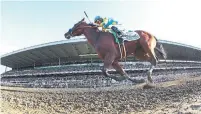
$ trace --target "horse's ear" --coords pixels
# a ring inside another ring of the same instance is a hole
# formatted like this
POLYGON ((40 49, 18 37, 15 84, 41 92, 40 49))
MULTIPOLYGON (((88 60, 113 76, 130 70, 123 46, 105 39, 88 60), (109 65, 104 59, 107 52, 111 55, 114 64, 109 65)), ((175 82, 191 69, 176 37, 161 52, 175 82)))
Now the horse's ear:
POLYGON ((85 19, 84 17, 81 21, 83 22, 85 19))

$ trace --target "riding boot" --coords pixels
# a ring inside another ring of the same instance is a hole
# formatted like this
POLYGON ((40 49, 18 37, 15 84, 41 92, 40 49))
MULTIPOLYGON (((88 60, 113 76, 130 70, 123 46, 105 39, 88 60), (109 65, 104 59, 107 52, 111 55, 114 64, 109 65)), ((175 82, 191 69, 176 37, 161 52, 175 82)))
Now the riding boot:
POLYGON ((124 41, 122 37, 118 37, 118 42, 119 40, 120 45, 122 45, 124 41))
POLYGON ((122 32, 119 31, 118 33, 117 31, 119 43, 122 45, 124 41, 125 40, 121 37, 123 37, 122 32))
POLYGON ((122 33, 117 27, 113 26, 110 28, 119 35, 122 35, 122 33))
POLYGON ((122 39, 123 35, 123 34, 117 27, 113 26, 111 28, 115 33, 116 31, 117 37, 118 39, 120 44, 124 43, 123 42, 123 37, 122 39))
POLYGON ((118 31, 117 33, 119 38, 121 38, 123 36, 122 32, 118 31))

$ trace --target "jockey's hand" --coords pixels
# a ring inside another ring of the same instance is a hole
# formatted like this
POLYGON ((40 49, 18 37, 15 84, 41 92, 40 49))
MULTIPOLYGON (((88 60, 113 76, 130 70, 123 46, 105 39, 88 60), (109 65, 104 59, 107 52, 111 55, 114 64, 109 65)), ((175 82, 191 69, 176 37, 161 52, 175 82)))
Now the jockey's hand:
POLYGON ((93 24, 95 25, 99 27, 100 27, 100 25, 95 23, 93 24))
POLYGON ((100 27, 101 26, 95 23, 89 23, 89 25, 94 26, 100 27))

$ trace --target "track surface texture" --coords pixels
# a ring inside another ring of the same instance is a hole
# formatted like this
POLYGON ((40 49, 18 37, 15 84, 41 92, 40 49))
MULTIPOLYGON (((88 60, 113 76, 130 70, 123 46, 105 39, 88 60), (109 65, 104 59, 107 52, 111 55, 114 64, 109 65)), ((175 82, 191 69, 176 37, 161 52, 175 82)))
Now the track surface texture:
POLYGON ((85 114, 120 114, 124 113, 139 114, 201 114, 201 76, 192 76, 187 78, 186 77, 174 80, 174 81, 161 82, 156 84, 155 88, 147 89, 143 89, 144 84, 140 84, 131 86, 126 85, 124 86, 111 87, 99 88, 84 88, 80 89, 54 88, 44 89, 46 88, 31 88, 13 87, 9 87, 1 86, 1 113, 4 114, 72 114, 78 114, 76 113, 85 114))

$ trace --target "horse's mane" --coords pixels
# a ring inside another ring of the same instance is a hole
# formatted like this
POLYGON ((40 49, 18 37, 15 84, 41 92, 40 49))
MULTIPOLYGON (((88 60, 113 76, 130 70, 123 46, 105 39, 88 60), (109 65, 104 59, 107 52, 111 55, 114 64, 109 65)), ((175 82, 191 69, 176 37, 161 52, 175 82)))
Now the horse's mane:
POLYGON ((98 32, 103 35, 112 35, 110 36, 114 37, 112 33, 108 32, 105 32, 98 29, 98 26, 92 23, 89 23, 89 24, 84 21, 85 22, 81 22, 87 25, 92 27, 92 29, 96 29, 97 31, 98 32))

